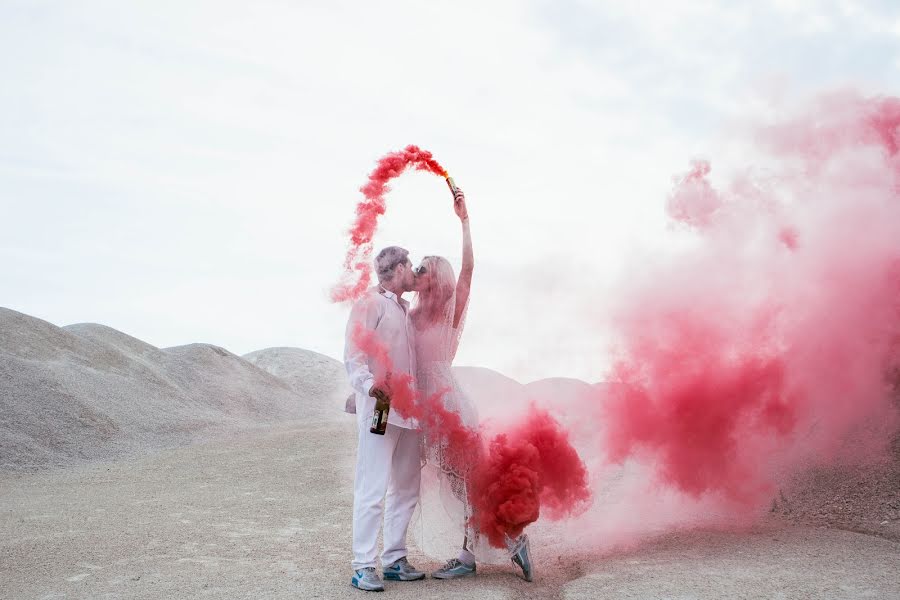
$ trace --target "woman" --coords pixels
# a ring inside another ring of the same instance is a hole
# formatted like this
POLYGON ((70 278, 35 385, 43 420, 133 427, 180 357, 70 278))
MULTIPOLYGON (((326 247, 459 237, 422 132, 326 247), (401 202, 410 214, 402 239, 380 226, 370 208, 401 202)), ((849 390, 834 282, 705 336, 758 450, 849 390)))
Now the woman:
MULTIPOLYGON (((458 346, 467 307, 474 265, 474 261, 468 214, 464 194, 458 188, 454 195, 454 209, 462 224, 463 250, 461 273, 457 281, 448 261, 444 257, 426 256, 416 269, 416 304, 410 314, 416 333, 417 380, 421 398, 429 398, 438 393, 446 410, 459 415, 463 425, 474 432, 478 427, 478 414, 473 404, 460 387, 450 368, 458 346)), ((471 511, 467 491, 470 460, 460 460, 461 454, 473 449, 452 448, 426 429, 426 468, 448 492, 443 498, 446 511, 455 517, 457 528, 462 530, 462 549, 458 557, 451 559, 440 569, 433 573, 434 578, 445 579, 474 575, 476 571, 476 554, 486 547, 470 523, 471 511)), ((509 540, 506 556, 522 569, 525 580, 532 581, 532 573, 528 537, 524 535, 515 540, 509 540)))

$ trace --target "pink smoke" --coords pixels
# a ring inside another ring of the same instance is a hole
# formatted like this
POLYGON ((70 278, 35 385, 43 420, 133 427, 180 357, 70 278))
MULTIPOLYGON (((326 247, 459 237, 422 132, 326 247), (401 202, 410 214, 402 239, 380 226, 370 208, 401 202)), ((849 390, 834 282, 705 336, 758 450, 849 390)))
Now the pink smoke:
POLYGON ((377 220, 386 210, 385 194, 389 191, 388 182, 410 168, 427 171, 442 176, 446 176, 446 170, 433 158, 431 153, 409 144, 404 150, 390 153, 379 160, 376 167, 370 174, 367 182, 360 190, 365 197, 356 207, 356 218, 350 232, 350 244, 344 264, 344 273, 340 282, 332 290, 332 300, 336 302, 357 300, 369 286, 372 272, 372 242, 377 225, 377 220))
POLYGON ((649 275, 624 294, 616 318, 620 342, 618 359, 610 374, 611 392, 602 410, 605 430, 603 449, 613 462, 635 459, 653 467, 657 481, 694 497, 717 496, 737 510, 766 502, 782 475, 833 456, 848 434, 872 423, 895 423, 887 375, 897 367, 900 328, 900 100, 840 94, 819 98, 812 110, 756 129, 757 142, 765 160, 765 176, 750 170, 725 184, 712 185, 712 164, 700 160, 677 182, 666 206, 675 226, 691 230, 698 245, 656 265, 643 265, 649 275))

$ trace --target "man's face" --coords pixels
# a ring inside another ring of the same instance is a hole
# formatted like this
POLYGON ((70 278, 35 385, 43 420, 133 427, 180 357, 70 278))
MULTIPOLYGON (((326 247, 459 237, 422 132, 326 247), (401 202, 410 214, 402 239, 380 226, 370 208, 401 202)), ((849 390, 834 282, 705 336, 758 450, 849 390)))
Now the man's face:
POLYGON ((397 266, 394 273, 394 277, 398 282, 404 291, 413 291, 415 287, 415 278, 411 261, 407 260, 406 262, 397 266))

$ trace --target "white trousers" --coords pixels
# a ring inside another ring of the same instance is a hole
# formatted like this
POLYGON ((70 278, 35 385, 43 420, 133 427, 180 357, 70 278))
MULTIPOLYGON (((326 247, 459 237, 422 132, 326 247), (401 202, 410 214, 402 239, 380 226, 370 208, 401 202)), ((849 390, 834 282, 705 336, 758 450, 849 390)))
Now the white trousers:
POLYGON ((354 493, 353 520, 353 569, 376 567, 377 547, 377 538, 383 515, 384 525, 383 533, 384 549, 381 557, 382 565, 387 566, 407 555, 406 539, 408 527, 419 499, 421 471, 421 434, 419 430, 403 428, 389 423, 385 435, 377 435, 369 432, 371 418, 358 418, 358 445, 354 493))

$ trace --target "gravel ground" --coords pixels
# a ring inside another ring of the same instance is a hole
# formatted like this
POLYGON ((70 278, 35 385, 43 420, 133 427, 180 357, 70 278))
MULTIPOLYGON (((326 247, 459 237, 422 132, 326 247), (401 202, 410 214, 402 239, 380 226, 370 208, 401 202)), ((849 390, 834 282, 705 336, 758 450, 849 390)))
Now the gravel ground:
POLYGON ((868 598, 888 599, 900 597, 900 543, 849 532, 823 529, 765 526, 750 532, 695 532, 670 535, 647 544, 627 555, 606 557, 595 572, 565 585, 563 598, 674 599, 729 598, 734 599, 845 599, 868 598))
MULTIPOLYGON (((103 325, 85 324, 61 327, 0 307, 0 599, 57 598, 354 598, 363 593, 349 587, 350 536, 355 422, 340 412, 348 388, 339 361, 297 348, 270 348, 242 357, 203 343, 161 350, 103 325)), ((884 461, 863 467, 846 465, 808 470, 784 487, 773 501, 769 520, 756 528, 740 532, 694 530, 647 537, 639 546, 619 547, 592 528, 561 534, 537 524, 531 529, 537 578, 531 585, 518 578, 510 565, 480 565, 477 578, 453 582, 435 581, 388 584, 388 594, 417 599, 468 596, 486 598, 900 598, 900 436, 884 461), (600 550, 572 552, 576 533, 600 550)), ((462 369, 459 376, 487 401, 529 393, 566 400, 592 391, 584 382, 558 380, 522 385, 486 369, 462 369)), ((427 571, 441 566, 412 547, 410 559, 427 571)), ((671 530, 671 526, 655 527, 652 511, 639 516, 644 531, 671 530)), ((606 497, 599 507, 614 516, 615 498, 606 497)))
MULTIPOLYGON (((210 442, 116 462, 0 477, 0 598, 354 598, 363 594, 349 587, 349 558, 354 436, 352 419, 311 426, 296 422, 276 428, 241 433, 210 442)), ((748 532, 683 532, 648 541, 633 550, 611 552, 603 556, 551 555, 537 543, 534 549, 539 575, 532 585, 517 578, 510 566, 484 566, 476 578, 456 582, 428 581, 389 584, 387 593, 400 598, 697 598, 900 598, 900 543, 845 531, 791 527, 775 522, 748 532)), ((410 560, 428 570, 440 566, 413 550, 410 560)))

